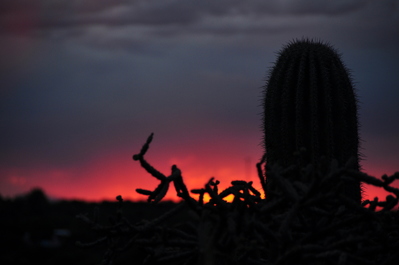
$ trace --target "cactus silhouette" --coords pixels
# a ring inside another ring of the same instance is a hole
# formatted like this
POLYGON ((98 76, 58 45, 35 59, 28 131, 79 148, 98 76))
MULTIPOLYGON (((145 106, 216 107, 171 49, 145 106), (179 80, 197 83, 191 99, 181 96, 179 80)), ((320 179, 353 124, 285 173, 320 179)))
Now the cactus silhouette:
POLYGON ((213 177, 201 188, 189 190, 183 180, 182 170, 174 164, 167 175, 159 171, 147 161, 146 154, 153 139, 152 132, 139 152, 133 155, 133 160, 138 161, 143 169, 160 182, 154 189, 136 189, 137 193, 147 196, 147 201, 155 204, 163 200, 173 183, 177 196, 184 200, 154 219, 131 222, 125 216, 131 209, 123 208, 126 203, 119 194, 116 198, 118 204, 115 214, 109 218, 109 224, 101 224, 97 215, 92 219, 86 214, 77 215, 97 235, 97 239, 86 243, 78 241, 76 245, 84 247, 106 245, 106 251, 101 264, 114 264, 121 252, 132 249, 128 256, 130 263, 151 264, 292 264, 293 259, 299 264, 399 264, 397 252, 399 237, 398 229, 399 211, 391 211, 399 203, 399 189, 393 186, 393 182, 399 179, 399 172, 378 179, 361 172, 359 166, 358 144, 357 101, 348 72, 336 51, 328 44, 307 40, 290 42, 281 52, 275 66, 270 72, 270 78, 265 88, 264 108, 264 124, 266 153, 256 165, 262 188, 268 198, 263 199, 260 192, 253 187, 251 181, 234 180, 227 189, 220 189, 220 182, 213 177), (366 200, 360 204, 361 196, 360 182, 382 188, 389 193, 385 201, 366 200), (228 197, 232 198, 231 202, 225 201, 228 197), (266 161, 266 175, 263 169, 266 161))
MULTIPOLYGON (((294 164, 296 159, 294 152, 301 150, 305 150, 302 160, 306 163, 316 163, 323 157, 329 160, 336 159, 340 166, 344 166, 349 160, 353 158, 351 169, 359 170, 359 146, 357 108, 357 101, 348 69, 343 64, 338 53, 331 45, 318 41, 304 39, 290 42, 279 52, 277 61, 269 74, 269 79, 265 87, 264 108, 264 125, 266 156, 267 164, 278 164, 284 167, 294 164)), ((358 202, 361 202, 361 191, 360 182, 348 179, 343 185, 342 194, 358 202)), ((270 197, 275 192, 273 183, 273 179, 266 179, 266 192, 270 197)))

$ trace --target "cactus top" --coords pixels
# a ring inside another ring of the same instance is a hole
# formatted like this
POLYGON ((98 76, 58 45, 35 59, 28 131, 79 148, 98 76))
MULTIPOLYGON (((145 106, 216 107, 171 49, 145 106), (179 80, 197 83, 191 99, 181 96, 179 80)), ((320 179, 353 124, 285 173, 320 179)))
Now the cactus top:
POLYGON ((337 159, 342 166, 351 158, 356 158, 356 169, 359 169, 358 150, 359 141, 358 134, 357 102, 349 72, 342 62, 339 54, 331 45, 306 39, 294 41, 285 46, 280 52, 277 60, 269 75, 269 79, 265 87, 264 110, 264 124, 266 156, 268 163, 277 162, 284 166, 293 163, 294 153, 302 148, 306 150, 306 162, 315 162, 322 156, 331 159, 337 159))

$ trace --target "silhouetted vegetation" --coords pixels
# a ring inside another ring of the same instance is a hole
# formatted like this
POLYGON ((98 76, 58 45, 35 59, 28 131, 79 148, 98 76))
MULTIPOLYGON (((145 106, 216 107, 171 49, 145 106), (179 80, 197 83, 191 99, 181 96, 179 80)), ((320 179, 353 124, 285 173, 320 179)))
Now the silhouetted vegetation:
MULTIPOLYGON (((1 197, 0 204, 0 243, 2 247, 0 258, 0 264, 14 265, 25 264, 59 265, 66 264, 98 264, 106 248, 99 248, 83 249, 76 246, 76 240, 92 240, 97 234, 86 227, 75 217, 79 214, 85 214, 90 218, 97 211, 101 217, 97 221, 104 222, 114 215, 117 206, 117 202, 88 203, 81 201, 50 201, 42 190, 35 189, 25 195, 10 199, 1 197)), ((124 202, 125 216, 134 222, 144 219, 153 219, 173 208, 175 204, 171 202, 167 202, 155 205, 149 205, 145 203, 134 203, 128 201, 124 202)), ((125 260, 132 260, 132 256, 127 256, 125 260)), ((119 259, 123 261, 124 255, 119 259)))
MULTIPOLYGON (((152 204, 161 201, 169 188, 170 184, 174 185, 177 195, 184 201, 164 214, 154 219, 142 222, 131 222, 122 212, 124 202, 121 196, 117 197, 119 205, 113 220, 105 224, 84 216, 80 216, 98 235, 96 240, 79 244, 86 247, 105 246, 107 250, 101 264, 111 264, 127 250, 135 257, 131 260, 138 264, 383 264, 396 264, 399 260, 399 254, 396 250, 399 245, 399 216, 397 211, 390 211, 398 204, 399 190, 391 186, 392 181, 399 179, 399 172, 391 176, 383 176, 381 180, 355 170, 349 165, 341 167, 336 160, 321 159, 317 165, 302 166, 301 152, 297 154, 295 163, 285 168, 278 165, 268 165, 268 173, 273 175, 280 195, 272 201, 262 198, 260 193, 252 187, 252 182, 240 181, 232 181, 232 186, 222 191, 218 189, 219 182, 212 179, 201 189, 190 190, 192 194, 200 194, 198 201, 192 197, 183 181, 182 173, 178 167, 173 164, 170 176, 164 175, 149 164, 144 158, 153 137, 152 133, 138 155, 133 156, 151 175, 159 180, 160 184, 153 190, 136 189, 140 193, 145 195, 152 204), (371 201, 366 200, 360 205, 344 194, 338 192, 348 177, 358 181, 380 187, 391 193, 384 201, 375 200, 371 201), (209 202, 203 202, 203 196, 206 192, 211 198, 209 202), (228 195, 234 195, 231 203, 224 200, 228 195)), ((260 179, 263 180, 265 156, 257 165, 260 179)))
POLYGON ((219 182, 212 177, 203 188, 191 190, 191 194, 198 194, 200 199, 194 199, 184 183, 182 173, 176 165, 172 165, 170 174, 165 176, 144 159, 154 135, 149 136, 139 153, 133 156, 147 172, 161 182, 154 190, 135 189, 153 205, 161 201, 172 184, 183 202, 164 214, 148 221, 132 222, 123 213, 124 204, 122 196, 116 197, 119 202, 114 218, 107 223, 100 222, 97 215, 92 218, 81 215, 80 219, 87 223, 97 234, 96 240, 78 244, 85 247, 104 246, 106 250, 101 264, 113 264, 126 249, 133 255, 131 262, 138 264, 199 264, 203 265, 226 264, 270 264, 277 265, 288 264, 337 264, 341 265, 364 264, 399 264, 399 211, 392 211, 399 201, 399 190, 391 185, 399 177, 399 173, 377 179, 359 171, 357 104, 350 77, 337 52, 329 45, 308 40, 292 42, 282 50, 266 86, 264 104, 265 155, 257 165, 258 175, 266 198, 261 198, 261 193, 252 187, 252 182, 233 180, 229 189, 219 190, 219 182), (390 193, 385 200, 361 201, 361 182, 382 188, 390 193), (211 198, 208 202, 203 201, 205 193, 211 198), (228 195, 233 197, 231 202, 224 201, 228 195))
MULTIPOLYGON (((351 168, 359 171, 359 146, 357 108, 357 101, 348 69, 344 65, 337 51, 331 45, 306 39, 304 40, 291 42, 282 49, 274 66, 271 70, 264 92, 264 126, 266 154, 266 160, 268 164, 279 164, 285 168, 295 163, 294 153, 300 150, 306 150, 302 155, 302 162, 305 167, 308 163, 317 164, 321 157, 331 160, 336 159, 339 166, 343 166, 352 158, 351 168)), ((343 193, 360 204, 361 198, 360 182, 348 178, 337 192, 343 193)), ((266 188, 269 200, 273 198, 276 191, 272 174, 267 174, 266 188)))

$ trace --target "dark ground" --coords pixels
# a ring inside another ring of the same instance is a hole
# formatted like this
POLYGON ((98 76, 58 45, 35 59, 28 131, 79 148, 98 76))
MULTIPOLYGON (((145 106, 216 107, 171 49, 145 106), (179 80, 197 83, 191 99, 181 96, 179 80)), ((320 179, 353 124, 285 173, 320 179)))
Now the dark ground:
MULTIPOLYGON (((92 219, 95 211, 99 212, 100 223, 107 224, 109 216, 114 216, 117 209, 117 202, 87 203, 80 201, 66 201, 50 202, 41 190, 34 190, 26 196, 10 199, 0 198, 0 242, 1 246, 0 263, 8 265, 19 264, 55 264, 59 265, 66 264, 98 264, 104 255, 105 247, 84 248, 76 246, 75 241, 90 242, 98 238, 83 221, 76 219, 77 214, 86 214, 92 219)), ((175 206, 172 202, 161 203, 156 205, 143 202, 142 203, 124 202, 123 211, 124 216, 133 223, 143 220, 151 220, 175 206)), ((132 262, 128 251, 118 259, 123 264, 132 262)))

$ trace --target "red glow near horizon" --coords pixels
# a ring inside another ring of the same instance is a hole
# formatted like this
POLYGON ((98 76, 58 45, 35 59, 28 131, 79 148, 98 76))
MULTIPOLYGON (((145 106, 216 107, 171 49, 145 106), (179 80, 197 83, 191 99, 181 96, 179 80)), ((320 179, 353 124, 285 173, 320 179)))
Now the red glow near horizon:
MULTIPOLYGON (((66 199, 70 200, 75 199, 93 202, 98 202, 103 200, 114 201, 117 195, 121 195, 125 200, 142 201, 146 200, 146 197, 135 192, 135 188, 142 188, 152 190, 160 183, 153 177, 140 167, 139 163, 128 159, 124 161, 120 159, 111 160, 108 158, 104 158, 79 169, 47 169, 27 171, 15 170, 7 176, 8 185, 14 186, 14 194, 3 194, 3 196, 14 196, 22 191, 26 192, 33 188, 38 187, 42 188, 51 198, 66 199)), ((192 154, 191 156, 170 158, 167 162, 169 165, 176 164, 182 171, 183 178, 189 190, 204 187, 205 183, 212 177, 220 181, 220 190, 229 187, 232 180, 240 180, 253 181, 254 187, 258 190, 262 190, 259 181, 256 175, 255 160, 250 174, 246 171, 243 159, 237 159, 221 160, 211 163, 207 163, 196 165, 198 161, 198 156, 192 154)), ((380 200, 384 200, 388 193, 381 188, 368 185, 364 185, 363 199, 373 200, 377 196, 380 200)), ((173 187, 171 187, 164 200, 171 200, 175 202, 181 200, 176 195, 173 187)), ((158 164, 163 165, 162 160, 159 158, 153 161, 154 168, 158 164)), ((164 170, 158 169, 168 176, 169 170, 164 170)), ((373 170, 376 174, 379 170, 373 170)))
MULTIPOLYGON (((138 162, 131 159, 133 153, 128 150, 112 150, 99 154, 83 165, 72 168, 56 168, 46 165, 33 169, 1 169, 0 192, 1 196, 11 197, 28 192, 32 189, 38 187, 43 189, 49 197, 68 200, 75 199, 93 202, 98 202, 104 200, 115 201, 116 195, 121 195, 125 200, 142 201, 146 200, 146 196, 136 193, 135 188, 153 190, 160 183, 142 168, 138 162)), ((197 144, 201 141, 169 146, 161 141, 152 144, 146 156, 146 160, 159 171, 169 176, 173 164, 177 165, 182 172, 183 179, 189 190, 202 188, 212 176, 222 184, 218 187, 222 190, 230 186, 233 180, 253 181, 255 188, 261 192, 261 186, 257 174, 255 165, 261 156, 262 152, 261 148, 250 143, 232 138, 206 145, 197 144), (235 143, 233 147, 230 143, 235 143)), ((381 188, 364 185, 363 199, 373 200, 375 196, 383 201, 388 193, 381 188)), ((365 172, 373 176, 379 177, 385 173, 391 174, 395 172, 386 172, 382 169, 373 167, 368 164, 363 166, 365 172)), ((176 195, 174 187, 170 188, 164 200, 180 201, 176 195)))

